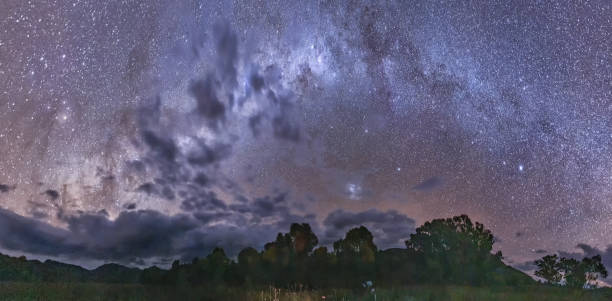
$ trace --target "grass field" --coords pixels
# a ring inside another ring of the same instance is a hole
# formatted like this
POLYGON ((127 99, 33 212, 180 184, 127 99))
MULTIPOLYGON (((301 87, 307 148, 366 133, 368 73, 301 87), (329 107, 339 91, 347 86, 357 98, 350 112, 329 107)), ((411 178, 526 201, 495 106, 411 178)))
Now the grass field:
POLYGON ((397 289, 381 289, 376 292, 376 296, 371 293, 341 290, 323 291, 310 291, 294 292, 271 288, 259 290, 225 289, 210 290, 203 288, 184 288, 151 286, 86 283, 69 284, 61 283, 8 283, 0 283, 0 300, 64 301, 71 300, 178 300, 182 301, 195 300, 241 300, 278 301, 351 300, 374 300, 378 301, 393 300, 413 301, 422 300, 533 300, 541 301, 546 300, 612 300, 612 289, 584 290, 570 290, 562 288, 546 287, 529 287, 515 288, 507 287, 483 288, 448 286, 420 286, 397 289))

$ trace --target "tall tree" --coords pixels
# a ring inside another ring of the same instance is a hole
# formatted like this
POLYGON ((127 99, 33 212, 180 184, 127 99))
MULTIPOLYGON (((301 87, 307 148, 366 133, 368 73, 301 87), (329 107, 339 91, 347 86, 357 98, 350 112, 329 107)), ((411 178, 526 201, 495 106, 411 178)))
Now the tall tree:
POLYGON ((576 288, 580 288, 596 286, 598 277, 606 278, 608 273, 604 265, 602 264, 600 255, 596 255, 592 257, 585 257, 580 261, 573 258, 558 257, 557 255, 547 255, 541 259, 534 261, 538 267, 535 275, 544 279, 549 283, 554 284, 564 284, 568 287, 576 288))
POLYGON ((596 255, 590 258, 587 257, 583 258, 582 263, 584 267, 586 281, 586 285, 591 286, 597 286, 597 280, 600 276, 603 278, 607 278, 608 272, 605 267, 601 261, 602 259, 600 255, 596 255))
POLYGON ((535 261, 535 263, 538 268, 539 269, 535 271, 535 275, 539 277, 544 279, 548 284, 559 284, 562 278, 562 275, 560 271, 559 258, 555 253, 554 255, 547 255, 542 258, 535 261))
POLYGON ((563 274, 565 280, 565 284, 569 287, 578 288, 582 288, 586 286, 594 286, 599 276, 606 278, 608 274, 607 271, 601 262, 601 255, 597 255, 590 258, 586 257, 579 261, 575 259, 562 257, 559 262, 560 270, 563 274))
POLYGON ((460 283, 479 284, 489 278, 485 273, 489 265, 495 264, 499 258, 490 254, 494 240, 493 236, 490 230, 484 228, 483 224, 477 222, 473 223, 467 215, 461 215, 450 218, 433 220, 416 229, 416 233, 410 235, 410 239, 406 243, 407 247, 424 256, 426 265, 430 274, 430 281, 460 283))
POLYGON ((292 223, 290 229, 290 234, 292 242, 293 249, 295 253, 298 257, 302 257, 309 254, 314 248, 318 243, 318 239, 312 230, 309 224, 305 223, 300 224, 296 223, 292 223))
POLYGON ((307 280, 306 274, 307 266, 306 260, 314 248, 318 243, 318 239, 312 230, 309 224, 305 223, 300 224, 294 223, 290 225, 290 233, 278 233, 276 240, 265 245, 262 257, 270 274, 274 275, 274 283, 280 286, 284 286, 304 284, 307 280))
POLYGON ((348 231, 344 239, 341 239, 333 243, 334 251, 338 257, 348 256, 354 256, 361 257, 365 261, 373 261, 375 258, 375 253, 377 252, 377 248, 373 241, 373 236, 369 230, 365 226, 361 226, 358 228, 354 228, 348 231))
POLYGON ((373 241, 373 236, 369 230, 363 226, 358 228, 354 228, 348 231, 344 239, 341 239, 333 243, 334 253, 337 258, 341 271, 339 276, 345 281, 341 285, 350 287, 359 285, 365 281, 370 281, 375 279, 375 263, 377 248, 373 241))
POLYGON ((238 268, 244 282, 243 284, 249 287, 257 284, 264 283, 267 279, 265 278, 266 274, 262 270, 262 260, 261 255, 258 251, 251 247, 247 247, 240 251, 238 255, 238 268))

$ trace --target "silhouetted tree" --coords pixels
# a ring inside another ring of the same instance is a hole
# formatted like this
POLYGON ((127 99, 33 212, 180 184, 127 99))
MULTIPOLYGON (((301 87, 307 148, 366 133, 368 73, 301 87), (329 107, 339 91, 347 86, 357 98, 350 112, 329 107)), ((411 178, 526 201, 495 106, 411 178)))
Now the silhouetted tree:
POLYGON ((373 236, 369 230, 365 226, 361 226, 358 228, 354 228, 348 231, 344 239, 337 240, 333 245, 335 254, 340 257, 360 257, 363 261, 370 262, 374 261, 377 248, 373 241, 373 236))
POLYGON ((539 269, 535 273, 535 275, 544 279, 549 283, 554 284, 564 284, 568 287, 577 288, 596 286, 598 277, 606 278, 608 273, 604 265, 602 264, 600 255, 596 255, 592 257, 586 257, 579 261, 575 259, 562 257, 560 258, 556 255, 547 255, 535 262, 539 269))
POLYGON ((265 244, 262 256, 265 270, 270 277, 273 285, 280 287, 285 287, 293 281, 294 266, 292 240, 289 234, 278 233, 275 241, 265 244))
POLYGON ((213 283, 220 283, 226 280, 227 272, 230 265, 230 261, 225 252, 222 248, 216 248, 207 256, 206 260, 205 269, 208 275, 207 279, 213 283))
POLYGON ((293 250, 298 257, 303 257, 308 255, 314 248, 318 243, 318 238, 313 232, 309 224, 305 223, 300 224, 296 223, 293 223, 290 228, 290 234, 293 246, 293 250))
POLYGON ((294 222, 290 227, 289 235, 291 236, 292 246, 291 260, 295 263, 292 266, 294 275, 293 275, 292 280, 295 285, 310 286, 307 275, 309 271, 308 263, 307 260, 309 255, 318 243, 318 238, 313 232, 309 224, 305 223, 299 224, 294 222))
POLYGON ((302 224, 293 223, 290 227, 290 233, 278 233, 275 241, 265 244, 262 259, 267 273, 273 276, 273 283, 278 286, 285 286, 306 285, 308 277, 306 276, 307 270, 307 259, 309 254, 318 243, 318 238, 313 232, 309 224, 304 223, 302 224))
POLYGON ((410 235, 410 240, 406 241, 406 247, 424 255, 427 272, 431 275, 430 280, 436 282, 444 282, 474 284, 480 284, 488 278, 485 273, 499 258, 490 254, 494 240, 493 236, 490 230, 484 228, 483 224, 472 222, 466 214, 444 219, 435 219, 416 229, 416 233, 410 235))
POLYGON ((605 267, 601 261, 602 259, 600 255, 596 255, 590 258, 587 257, 583 258, 582 263, 584 269, 586 281, 586 285, 592 286, 596 286, 597 284, 596 282, 599 277, 607 278, 608 272, 605 267))
POLYGON ((586 286, 594 286, 599 276, 603 278, 607 278, 607 271, 601 262, 601 255, 597 255, 590 258, 586 257, 581 261, 571 258, 561 258, 559 264, 560 270, 563 274, 565 280, 565 284, 569 287, 578 288, 582 288, 586 286))
POLYGON ((553 255, 547 255, 540 259, 535 261, 535 265, 539 268, 535 271, 535 275, 539 277, 544 279, 548 284, 559 284, 562 278, 559 265, 559 257, 555 254, 553 255))
POLYGON ((262 270, 262 256, 258 251, 251 247, 247 247, 242 250, 238 255, 238 266, 239 272, 242 277, 244 284, 249 287, 259 284, 265 283, 266 277, 265 273, 262 270))
POLYGON ((337 263, 336 258, 333 254, 329 253, 327 247, 321 246, 314 250, 310 256, 308 273, 309 279, 309 284, 313 287, 318 288, 322 288, 331 287, 333 280, 337 277, 334 277, 335 271, 335 267, 337 263))
POLYGON ((345 281, 344 286, 352 287, 356 287, 365 281, 374 280, 375 276, 375 263, 377 248, 373 241, 373 236, 369 230, 363 226, 358 228, 354 228, 348 231, 344 239, 341 239, 333 243, 334 253, 338 259, 338 263, 342 272, 341 276, 345 281))
POLYGON ((255 266, 260 263, 261 259, 261 256, 258 251, 251 247, 247 247, 240 251, 238 255, 238 262, 240 266, 246 268, 244 269, 249 269, 255 266))

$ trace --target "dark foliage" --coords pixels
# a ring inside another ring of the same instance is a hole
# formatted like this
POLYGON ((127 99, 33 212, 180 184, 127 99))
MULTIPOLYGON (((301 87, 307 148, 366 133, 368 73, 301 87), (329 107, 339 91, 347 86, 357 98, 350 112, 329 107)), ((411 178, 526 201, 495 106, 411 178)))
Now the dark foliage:
POLYGON ((546 284, 557 285, 563 284, 569 287, 578 288, 598 286, 596 280, 600 277, 605 278, 609 275, 601 261, 602 259, 600 255, 596 255, 591 257, 585 257, 580 261, 573 258, 559 257, 555 254, 546 256, 534 262, 539 269, 535 271, 535 275, 545 280, 546 284))
POLYGON ((436 219, 416 229, 416 233, 411 235, 410 240, 406 241, 406 246, 422 258, 427 272, 427 281, 435 283, 445 283, 479 285, 493 281, 496 268, 500 267, 501 253, 495 255, 491 254, 494 239, 492 233, 477 221, 474 225, 467 215, 444 219, 436 219))

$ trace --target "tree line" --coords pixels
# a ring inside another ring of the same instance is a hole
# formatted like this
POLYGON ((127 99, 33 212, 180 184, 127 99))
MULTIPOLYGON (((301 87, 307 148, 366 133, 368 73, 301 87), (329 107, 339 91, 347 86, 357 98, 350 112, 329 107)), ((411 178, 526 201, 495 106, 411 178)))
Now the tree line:
MULTIPOLYGON (((142 270, 109 263, 91 271, 75 266, 48 260, 43 263, 0 255, 0 281, 80 281, 126 283, 139 283, 155 285, 228 287, 236 286, 256 288, 266 286, 272 286, 293 289, 359 288, 363 286, 391 287, 416 284, 467 285, 494 285, 515 286, 536 284, 531 277, 503 263, 501 250, 493 254, 494 235, 483 224, 471 221, 467 214, 450 218, 430 220, 418 228, 405 243, 406 247, 379 250, 370 231, 363 226, 350 229, 344 237, 334 242, 331 250, 324 246, 318 246, 319 240, 308 223, 293 223, 287 233, 279 233, 274 241, 265 244, 262 251, 249 247, 242 249, 235 260, 228 258, 222 248, 216 248, 204 258, 195 258, 190 262, 174 261, 170 269, 162 269, 155 266, 142 270)), ((594 286, 599 277, 608 277, 600 256, 585 258, 581 261, 550 255, 534 262, 539 269, 534 273, 548 284, 575 287, 594 286)))
POLYGON ((473 223, 466 214, 450 218, 432 220, 419 227, 405 243, 407 247, 379 250, 370 231, 363 226, 350 229, 344 237, 334 242, 332 251, 324 246, 318 246, 318 238, 309 225, 293 223, 287 233, 279 233, 274 241, 267 243, 261 252, 249 247, 240 251, 236 261, 229 259, 222 248, 215 248, 206 258, 196 258, 190 263, 175 261, 169 271, 152 268, 143 270, 143 283, 193 285, 230 285, 253 287, 272 285, 276 287, 297 288, 357 288, 366 283, 372 283, 377 286, 396 286, 425 283, 430 284, 483 285, 525 285, 534 283, 530 277, 504 264, 501 252, 491 253, 494 240, 492 233, 478 222, 473 223))
POLYGON ((590 257, 586 257, 579 261, 573 258, 560 257, 555 254, 551 255, 547 255, 540 259, 534 262, 539 269, 535 271, 535 275, 543 279, 547 283, 553 285, 565 285, 569 287, 578 288, 597 286, 597 280, 600 276, 606 278, 608 273, 601 261, 601 256, 597 255, 590 257))
MULTIPOLYGON (((237 285, 251 287, 266 285, 291 288, 355 288, 371 282, 378 286, 397 286, 414 284, 495 285, 517 286, 535 284, 534 280, 525 274, 504 264, 501 250, 493 254, 494 235, 482 223, 474 222, 465 214, 449 218, 431 220, 417 228, 405 243, 406 248, 378 249, 371 232, 363 226, 350 229, 344 237, 334 242, 332 251, 323 246, 317 247, 319 240, 308 224, 292 224, 288 233, 279 233, 275 241, 267 243, 261 252, 249 247, 242 250, 235 261, 228 258, 222 248, 216 248, 205 258, 196 258, 190 263, 182 264, 176 260, 169 271, 165 272, 158 269, 143 271, 143 281, 147 283, 206 285, 237 285)), ((544 279, 544 283, 574 287, 594 286, 598 277, 608 277, 599 255, 581 261, 549 255, 535 262, 538 268, 534 275, 544 279)))

